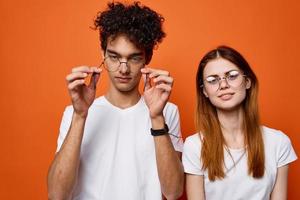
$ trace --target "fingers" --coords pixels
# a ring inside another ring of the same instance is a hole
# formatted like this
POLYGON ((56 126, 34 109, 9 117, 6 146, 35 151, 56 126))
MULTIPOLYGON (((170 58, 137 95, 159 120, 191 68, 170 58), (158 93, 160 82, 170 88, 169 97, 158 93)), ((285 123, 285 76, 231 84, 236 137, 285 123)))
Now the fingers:
POLYGON ((144 91, 150 89, 151 87, 151 85, 150 78, 148 78, 148 74, 142 74, 144 82, 144 91))
POLYGON ((165 92, 170 93, 172 89, 172 86, 165 84, 160 84, 156 86, 155 87, 164 91, 165 92))
POLYGON ((145 67, 141 69, 141 72, 144 74, 149 74, 149 78, 153 78, 159 76, 170 76, 170 73, 167 71, 156 69, 151 68, 147 67, 145 67))
POLYGON ((169 72, 167 71, 156 69, 148 68, 142 68, 141 71, 142 72, 145 83, 145 87, 144 89, 146 90, 151 88, 151 78, 156 88, 165 89, 166 89, 167 92, 172 86, 174 81, 169 72), (162 87, 158 87, 156 86, 163 85, 167 85, 170 87, 160 86, 162 87), (146 80, 145 78, 146 76, 146 80))
MULTIPOLYGON (((95 89, 100 77, 101 73, 94 73, 93 73, 90 81, 89 86, 90 87, 95 89)), ((100 72, 103 70, 101 69, 100 69, 100 72)))
POLYGON ((82 72, 74 72, 66 76, 66 80, 67 82, 71 82, 75 80, 82 79, 86 78, 88 75, 88 73, 82 72))
POLYGON ((90 74, 92 75, 91 78, 89 86, 95 88, 100 76, 102 69, 95 67, 81 66, 72 69, 71 73, 66 76, 66 81, 68 85, 68 88, 71 90, 75 89, 77 86, 82 85, 85 83, 85 78, 87 78, 90 74))
POLYGON ((81 85, 85 84, 85 83, 84 79, 79 79, 81 80, 76 80, 72 82, 68 85, 68 89, 71 90, 73 90, 77 87, 81 85))
POLYGON ((173 84, 173 78, 169 76, 163 76, 161 75, 153 79, 153 82, 158 85, 158 84, 165 83, 172 86, 173 84))

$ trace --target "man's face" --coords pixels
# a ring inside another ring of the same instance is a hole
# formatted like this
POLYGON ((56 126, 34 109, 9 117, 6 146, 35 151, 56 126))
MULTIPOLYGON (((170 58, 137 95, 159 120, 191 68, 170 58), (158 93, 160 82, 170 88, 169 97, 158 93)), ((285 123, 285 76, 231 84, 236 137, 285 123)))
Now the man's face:
POLYGON ((136 45, 130 41, 126 35, 119 35, 113 39, 109 38, 107 42, 107 47, 104 55, 105 59, 104 63, 109 75, 112 87, 121 92, 130 92, 134 90, 138 90, 139 80, 140 82, 141 75, 140 68, 144 67, 145 59, 145 52, 142 50, 136 47, 136 45))

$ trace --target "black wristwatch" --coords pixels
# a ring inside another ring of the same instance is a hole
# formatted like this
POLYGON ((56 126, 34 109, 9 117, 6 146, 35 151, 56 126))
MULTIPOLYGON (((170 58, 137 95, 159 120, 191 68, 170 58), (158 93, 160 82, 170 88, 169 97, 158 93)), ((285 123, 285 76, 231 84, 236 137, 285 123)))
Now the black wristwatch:
POLYGON ((159 136, 163 135, 168 134, 169 130, 168 126, 166 125, 168 124, 165 124, 163 129, 152 129, 151 127, 150 131, 151 129, 151 135, 154 136, 159 136))

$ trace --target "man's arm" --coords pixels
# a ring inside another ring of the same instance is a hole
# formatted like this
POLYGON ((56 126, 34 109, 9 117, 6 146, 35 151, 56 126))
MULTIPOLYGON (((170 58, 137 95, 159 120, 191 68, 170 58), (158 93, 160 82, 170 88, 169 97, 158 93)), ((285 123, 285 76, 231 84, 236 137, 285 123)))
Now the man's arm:
MULTIPOLYGON (((177 199, 181 196, 183 192, 184 176, 183 171, 183 167, 180 159, 181 157, 181 153, 176 152, 174 148, 169 135, 165 134, 160 136, 154 136, 155 148, 158 173, 161 186, 162 193, 168 200, 177 199)), ((153 129, 160 129, 164 128, 165 121, 163 117, 159 117, 155 119, 151 119, 153 129)))
POLYGON ((73 68, 71 73, 66 78, 68 89, 74 110, 71 124, 63 144, 50 166, 48 173, 48 198, 52 200, 62 200, 69 199, 76 182, 77 174, 80 161, 80 151, 86 119, 88 114, 88 110, 95 98, 96 86, 100 76, 101 69, 94 67, 80 66, 82 67, 73 68), (91 76, 91 80, 89 85, 85 85, 85 78, 90 74, 91 76))
POLYGON ((71 125, 65 140, 60 150, 56 155, 49 169, 48 176, 48 198, 52 200, 65 199, 69 199, 70 195, 72 191, 76 181, 79 164, 80 156, 80 150, 84 127, 86 119, 74 113, 72 119, 71 125))
MULTIPOLYGON (((177 199, 182 195, 184 178, 183 169, 180 159, 175 151, 168 133, 164 134, 166 135, 154 136, 156 156, 158 173, 159 178, 163 195, 168 199, 177 199)), ((149 68, 141 68, 141 70, 145 82, 144 95, 145 101, 149 109, 150 116, 152 125, 152 129, 163 129, 165 124, 165 120, 163 114, 163 110, 169 98, 172 88, 173 83, 173 79, 167 71, 149 68), (151 78, 153 81, 153 86, 151 83, 151 78)))

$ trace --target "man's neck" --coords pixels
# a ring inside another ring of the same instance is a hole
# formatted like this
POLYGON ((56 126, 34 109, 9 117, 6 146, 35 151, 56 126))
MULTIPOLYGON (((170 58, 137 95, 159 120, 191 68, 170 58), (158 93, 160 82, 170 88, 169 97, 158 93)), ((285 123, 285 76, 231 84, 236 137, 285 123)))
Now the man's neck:
POLYGON ((140 99, 141 96, 138 90, 138 89, 127 92, 125 92, 117 91, 115 88, 111 87, 107 92, 105 95, 106 99, 113 105, 122 109, 125 109, 135 105, 140 99))

